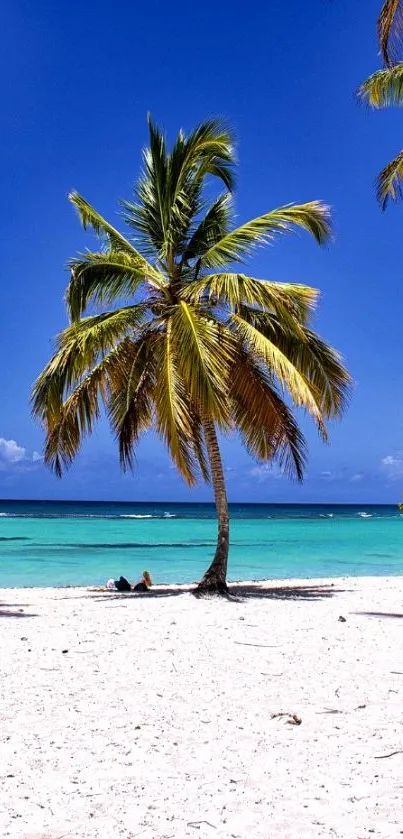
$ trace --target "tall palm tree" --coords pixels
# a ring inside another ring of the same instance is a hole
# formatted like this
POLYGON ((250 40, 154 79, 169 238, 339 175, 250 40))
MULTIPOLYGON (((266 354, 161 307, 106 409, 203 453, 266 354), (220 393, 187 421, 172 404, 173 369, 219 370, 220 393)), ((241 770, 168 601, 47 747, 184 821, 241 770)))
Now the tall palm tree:
MULTIPOLYGON (((403 20, 403 0, 385 0, 378 21, 378 36, 380 49, 385 66, 370 76, 360 87, 358 93, 359 97, 374 108, 383 108, 391 106, 398 106, 403 104, 403 63, 400 59, 402 52, 403 20)), ((398 153, 394 159, 383 168, 377 179, 377 198, 384 210, 389 200, 397 200, 403 198, 403 150, 398 153)))
POLYGON ((59 476, 75 457, 84 436, 91 433, 103 403, 118 444, 122 468, 132 467, 136 445, 145 430, 154 427, 165 443, 176 467, 190 486, 200 477, 212 481, 219 522, 217 548, 212 562, 200 584, 199 591, 225 592, 229 543, 229 518, 225 481, 217 434, 237 429, 248 451, 260 461, 276 460, 289 473, 301 480, 306 456, 305 442, 283 392, 313 416, 322 437, 326 438, 325 420, 341 414, 350 379, 337 353, 310 329, 309 320, 318 292, 308 286, 268 282, 241 273, 233 266, 250 255, 254 248, 298 227, 310 232, 320 244, 328 240, 329 210, 319 202, 283 206, 236 227, 232 226, 232 202, 234 153, 232 133, 218 120, 206 121, 188 136, 180 132, 170 153, 164 137, 149 119, 149 146, 144 152, 143 169, 132 200, 122 202, 122 211, 130 233, 124 237, 76 192, 69 195, 85 228, 93 229, 103 244, 98 252, 89 251, 70 262, 71 276, 65 299, 71 324, 58 335, 55 353, 33 386, 33 411, 46 428, 45 461, 59 476), (211 201, 211 184, 206 192, 206 178, 222 184, 225 190, 211 201), (94 308, 113 305, 111 309, 94 314, 94 308))

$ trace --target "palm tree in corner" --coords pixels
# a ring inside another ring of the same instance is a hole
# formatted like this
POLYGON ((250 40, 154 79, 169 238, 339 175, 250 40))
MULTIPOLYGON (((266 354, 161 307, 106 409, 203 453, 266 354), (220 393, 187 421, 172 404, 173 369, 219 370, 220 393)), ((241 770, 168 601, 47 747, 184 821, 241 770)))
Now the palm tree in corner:
MULTIPOLYGON (((401 106, 403 102, 403 63, 400 59, 402 55, 403 15, 403 0, 385 0, 378 21, 378 37, 380 50, 385 66, 368 77, 359 88, 358 95, 364 102, 377 109, 393 106, 401 106)), ((384 210, 389 200, 400 200, 403 196, 403 149, 381 171, 377 179, 377 198, 384 210)))
POLYGON ((225 593, 229 545, 229 512, 218 436, 237 429, 248 451, 262 463, 276 459, 286 472, 302 480, 306 455, 304 439, 284 395, 287 391, 294 405, 307 409, 326 439, 325 420, 341 414, 350 379, 337 353, 310 329, 309 321, 318 293, 308 286, 268 282, 240 273, 236 266, 253 252, 254 248, 296 228, 303 228, 321 244, 329 237, 329 211, 321 202, 285 205, 234 228, 232 206, 234 152, 232 134, 219 120, 206 121, 187 136, 180 132, 170 153, 164 137, 149 119, 149 147, 144 151, 143 168, 132 200, 122 202, 121 212, 130 232, 124 237, 75 191, 69 196, 85 228, 91 228, 101 241, 101 248, 73 258, 66 300, 70 324, 58 335, 55 353, 33 386, 33 414, 43 422, 46 431, 45 460, 58 476, 71 464, 84 437, 91 433, 104 405, 118 445, 122 468, 133 468, 135 450, 143 432, 154 427, 164 442, 177 469, 190 486, 200 478, 212 482, 218 518, 218 537, 215 555, 197 591, 225 593), (223 189, 213 201, 205 188, 207 178, 223 189))

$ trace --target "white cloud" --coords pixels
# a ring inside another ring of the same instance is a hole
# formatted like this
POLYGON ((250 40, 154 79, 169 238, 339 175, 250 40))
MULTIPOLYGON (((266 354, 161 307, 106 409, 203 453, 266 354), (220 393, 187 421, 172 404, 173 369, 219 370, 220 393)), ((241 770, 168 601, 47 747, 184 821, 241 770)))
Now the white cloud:
POLYGON ((4 463, 14 464, 26 459, 26 451, 25 447, 18 445, 16 441, 11 439, 7 440, 3 438, 0 438, 0 461, 4 463))
POLYGON ((382 458, 381 463, 382 468, 389 478, 393 480, 401 478, 403 475, 403 454, 399 453, 396 455, 388 455, 382 458))
POLYGON ((31 454, 27 453, 26 447, 19 444, 14 439, 7 439, 0 437, 0 472, 15 471, 21 472, 32 469, 40 465, 44 458, 36 451, 31 454))
POLYGON ((350 478, 350 482, 358 482, 364 479, 365 476, 364 473, 356 473, 350 478))
POLYGON ((267 481, 265 480, 277 479, 283 476, 279 468, 269 463, 263 463, 265 464, 258 465, 252 468, 249 473, 251 477, 255 478, 259 483, 267 481))

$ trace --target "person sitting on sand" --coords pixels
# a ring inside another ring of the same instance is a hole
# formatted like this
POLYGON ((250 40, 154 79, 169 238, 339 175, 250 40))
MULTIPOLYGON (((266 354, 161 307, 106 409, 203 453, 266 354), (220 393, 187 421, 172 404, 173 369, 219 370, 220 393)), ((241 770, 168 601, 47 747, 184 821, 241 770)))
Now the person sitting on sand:
POLYGON ((152 581, 150 573, 148 571, 144 571, 141 579, 138 583, 134 585, 132 590, 136 592, 147 592, 152 586, 152 581))
POLYGON ((106 584, 106 588, 121 591, 147 592, 152 586, 152 581, 150 573, 148 571, 144 571, 141 579, 138 583, 131 586, 127 579, 122 576, 117 580, 109 579, 106 584))

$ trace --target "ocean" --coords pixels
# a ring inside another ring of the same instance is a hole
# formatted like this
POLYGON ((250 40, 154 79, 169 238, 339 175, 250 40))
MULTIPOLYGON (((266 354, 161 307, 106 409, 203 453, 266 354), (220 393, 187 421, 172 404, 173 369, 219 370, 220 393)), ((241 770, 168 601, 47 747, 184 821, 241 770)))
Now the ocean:
MULTIPOLYGON (((202 575, 214 553, 216 526, 214 505, 210 504, 154 503, 44 502, 2 501, 0 505, 0 587, 99 585, 122 574, 130 580, 137 580, 144 569, 148 569, 156 583, 197 581, 202 575)), ((231 504, 231 543, 229 569, 229 580, 384 575, 403 575, 403 518, 396 506, 231 504)))

